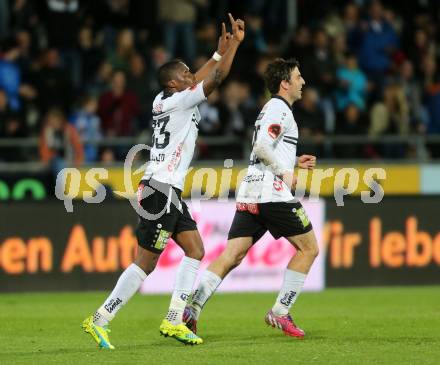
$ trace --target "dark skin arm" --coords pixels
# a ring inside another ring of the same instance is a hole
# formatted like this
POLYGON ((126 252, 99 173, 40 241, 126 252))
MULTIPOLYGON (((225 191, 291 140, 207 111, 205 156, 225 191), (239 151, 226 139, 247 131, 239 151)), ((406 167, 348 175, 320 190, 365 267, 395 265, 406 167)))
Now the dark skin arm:
POLYGON ((227 50, 215 67, 211 72, 204 80, 203 87, 205 96, 208 96, 214 89, 218 87, 227 76, 228 75, 237 50, 241 42, 243 41, 245 33, 244 32, 244 21, 239 19, 235 20, 230 13, 229 16, 232 27, 233 35, 229 42, 229 46, 227 50))
MULTIPOLYGON (((214 69, 217 65, 218 62, 211 58, 195 73, 196 81, 198 83, 206 78, 214 69)), ((226 28, 225 23, 222 23, 222 33, 219 39, 217 50, 216 52, 222 56, 224 55, 229 47, 229 42, 232 36, 229 32, 226 32, 226 28)))

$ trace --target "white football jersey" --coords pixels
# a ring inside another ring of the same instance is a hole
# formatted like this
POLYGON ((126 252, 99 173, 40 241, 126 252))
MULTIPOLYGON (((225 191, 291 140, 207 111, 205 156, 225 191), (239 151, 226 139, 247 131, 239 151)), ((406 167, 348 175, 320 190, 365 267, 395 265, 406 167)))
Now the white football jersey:
POLYGON ((170 96, 164 96, 163 92, 159 93, 153 101, 153 143, 150 152, 150 160, 147 166, 143 179, 148 179, 152 178, 161 182, 169 184, 183 191, 185 177, 194 153, 195 144, 198 134, 198 124, 200 120, 200 114, 197 105, 206 99, 203 89, 203 81, 193 87, 180 92, 176 92, 170 96))
MULTIPOLYGON (((275 95, 266 103, 258 117, 255 126, 252 146, 254 146, 257 141, 270 148, 278 164, 284 169, 288 169, 293 170, 295 165, 298 136, 298 128, 293 116, 291 108, 287 101, 279 96, 275 95)), ((269 168, 261 162, 252 151, 247 172, 240 186, 237 196, 237 202, 250 203, 281 202, 295 200, 290 190, 280 177, 274 175, 269 168)))

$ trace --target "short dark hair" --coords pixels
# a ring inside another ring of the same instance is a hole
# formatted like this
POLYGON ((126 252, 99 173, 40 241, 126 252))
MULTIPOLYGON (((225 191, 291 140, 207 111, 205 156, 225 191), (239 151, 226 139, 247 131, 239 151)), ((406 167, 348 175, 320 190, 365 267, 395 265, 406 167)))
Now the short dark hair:
POLYGON ((168 62, 167 62, 160 67, 157 72, 157 77, 159 84, 162 89, 164 89, 168 86, 168 82, 172 80, 174 77, 174 73, 183 62, 183 61, 179 59, 175 59, 168 62))
POLYGON ((290 81, 291 73, 295 68, 295 67, 299 67, 299 63, 296 59, 292 58, 287 60, 281 58, 277 58, 276 60, 269 64, 267 68, 264 76, 267 87, 272 94, 275 94, 279 92, 280 85, 281 81, 290 81))

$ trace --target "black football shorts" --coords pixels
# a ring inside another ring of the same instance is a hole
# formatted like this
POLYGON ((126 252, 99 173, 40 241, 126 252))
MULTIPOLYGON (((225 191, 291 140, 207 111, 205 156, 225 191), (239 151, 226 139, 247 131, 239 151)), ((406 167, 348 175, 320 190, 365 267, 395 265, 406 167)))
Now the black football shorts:
POLYGON ((196 223, 189 213, 186 203, 181 200, 181 191, 173 186, 152 179, 140 181, 137 192, 138 198, 138 211, 139 221, 136 233, 139 245, 145 249, 155 253, 161 253, 165 248, 169 238, 181 232, 186 231, 198 230, 196 223))
POLYGON ((237 209, 228 235, 228 239, 243 237, 253 237, 253 243, 257 242, 268 230, 274 238, 287 237, 303 234, 308 232, 313 229, 312 225, 305 211, 300 202, 270 202, 268 203, 237 203, 237 209))

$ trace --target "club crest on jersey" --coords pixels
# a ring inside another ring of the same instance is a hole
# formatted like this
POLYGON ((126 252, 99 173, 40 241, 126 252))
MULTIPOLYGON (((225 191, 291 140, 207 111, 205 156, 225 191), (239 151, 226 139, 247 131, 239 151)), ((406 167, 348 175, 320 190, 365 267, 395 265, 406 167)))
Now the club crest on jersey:
POLYGON ((281 131, 281 126, 278 124, 271 124, 268 128, 268 132, 271 138, 275 139, 280 135, 281 131))

